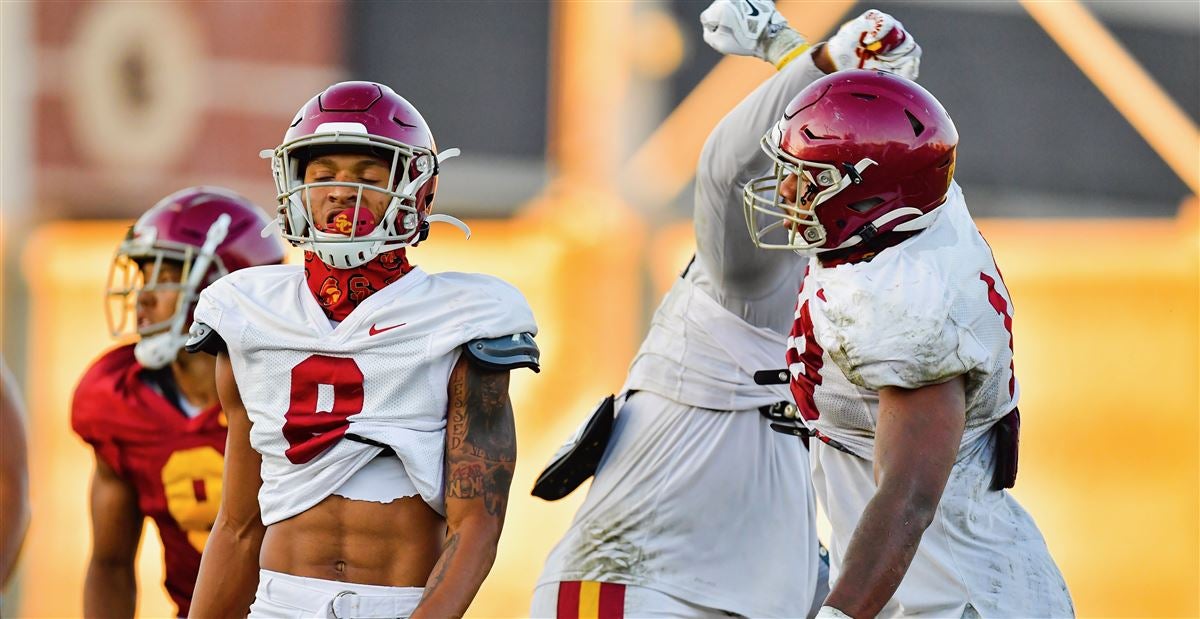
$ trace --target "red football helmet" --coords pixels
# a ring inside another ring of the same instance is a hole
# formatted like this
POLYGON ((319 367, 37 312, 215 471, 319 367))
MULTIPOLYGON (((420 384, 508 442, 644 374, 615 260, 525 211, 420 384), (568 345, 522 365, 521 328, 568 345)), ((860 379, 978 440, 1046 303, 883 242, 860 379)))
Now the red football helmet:
POLYGON ((775 162, 773 175, 751 180, 744 188, 744 210, 753 241, 760 247, 790 249, 809 254, 852 247, 889 232, 920 230, 931 224, 936 209, 944 202, 953 176, 958 135, 952 120, 938 101, 919 85, 895 74, 866 70, 842 70, 811 83, 789 103, 781 120, 761 139, 762 148, 775 162), (795 205, 779 196, 779 185, 792 174, 799 183, 795 205), (786 243, 769 240, 764 237, 778 228, 787 229, 786 243))
POLYGON ((417 109, 387 86, 371 82, 354 81, 334 84, 310 100, 300 109, 284 137, 283 143, 272 152, 272 167, 279 196, 278 219, 284 238, 294 245, 314 252, 325 263, 336 268, 352 268, 373 259, 379 253, 418 243, 424 236, 436 188, 439 162, 457 154, 457 149, 450 149, 439 157, 431 131, 417 109), (360 183, 330 182, 304 183, 306 163, 321 154, 366 153, 390 162, 389 179, 385 188, 360 183), (356 223, 339 232, 328 231, 315 224, 308 189, 330 186, 349 186, 361 192, 351 220, 356 223), (364 190, 386 193, 390 200, 385 212, 377 224, 370 222, 364 226, 359 211, 364 190))
POLYGON ((109 326, 114 336, 120 336, 136 325, 136 298, 139 293, 157 290, 176 290, 180 292, 176 310, 169 319, 136 328, 141 339, 135 352, 143 367, 163 367, 173 359, 186 340, 186 331, 199 292, 218 278, 230 272, 251 266, 282 263, 284 250, 273 237, 262 237, 261 230, 270 223, 261 210, 247 199, 229 190, 213 187, 200 186, 180 190, 162 199, 139 218, 118 248, 110 271, 107 304, 109 326), (179 282, 159 282, 159 273, 164 261, 175 261, 181 266, 182 274, 179 282), (142 265, 153 263, 148 276, 143 277, 142 265))

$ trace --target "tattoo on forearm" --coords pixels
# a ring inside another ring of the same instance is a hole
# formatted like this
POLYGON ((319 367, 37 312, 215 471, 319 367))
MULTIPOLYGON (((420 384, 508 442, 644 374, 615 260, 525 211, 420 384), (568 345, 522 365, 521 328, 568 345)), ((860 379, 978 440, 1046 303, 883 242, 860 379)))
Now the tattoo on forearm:
POLYGON ((451 379, 450 407, 447 431, 447 496, 462 499, 482 499, 489 514, 503 515, 515 464, 516 450, 515 426, 511 404, 508 395, 509 376, 507 372, 490 372, 462 363, 455 370, 451 379))
POLYGON ((457 551, 459 540, 459 534, 456 532, 447 539, 444 544, 441 556, 435 566, 434 570, 427 583, 422 598, 423 599, 427 597, 434 591, 435 591, 445 578, 448 571, 449 566, 452 562, 457 551))

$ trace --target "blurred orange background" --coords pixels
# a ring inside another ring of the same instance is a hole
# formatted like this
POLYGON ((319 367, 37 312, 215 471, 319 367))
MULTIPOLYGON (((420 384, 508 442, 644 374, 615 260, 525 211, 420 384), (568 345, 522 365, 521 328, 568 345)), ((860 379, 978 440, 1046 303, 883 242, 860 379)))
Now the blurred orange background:
MULTIPOLYGON (((1196 616, 1200 614, 1200 210, 1191 195, 1168 217, 982 218, 979 225, 992 246, 1015 302, 1016 365, 1022 388, 1021 473, 1014 493, 1036 519, 1069 584, 1080 616, 1196 616)), ((583 488, 561 503, 545 503, 527 494, 540 468, 601 396, 619 388, 651 311, 693 251, 690 223, 671 211, 641 208, 646 195, 674 197, 686 188, 700 140, 724 112, 770 72, 770 68, 744 59, 722 62, 644 142, 606 130, 631 114, 627 98, 639 79, 625 63, 673 62, 670 58, 616 60, 601 51, 633 30, 631 4, 569 3, 552 11, 547 153, 553 177, 532 197, 504 216, 467 218, 474 234, 469 241, 443 229, 409 255, 426 270, 482 271, 503 277, 524 291, 538 317, 544 372, 514 374, 512 393, 518 421, 520 457, 505 531, 495 567, 469 612, 474 617, 524 617, 541 564, 583 497, 583 488), (633 176, 638 196, 615 182, 633 176)), ((207 106, 177 145, 141 136, 167 160, 200 142, 217 158, 222 144, 243 161, 228 171, 199 163, 171 165, 158 178, 151 162, 96 166, 68 122, 25 142, 21 152, 6 144, 0 219, 5 357, 23 379, 29 414, 33 518, 16 577, 5 594, 6 616, 78 617, 90 539, 86 505, 92 454, 70 431, 67 418, 71 392, 87 364, 113 343, 107 336, 101 300, 112 252, 131 220, 128 211, 113 219, 103 205, 130 201, 146 206, 170 190, 197 182, 224 183, 270 203, 266 165, 253 162, 258 148, 272 146, 296 107, 327 82, 346 77, 334 51, 291 59, 289 91, 233 120, 221 106, 207 106), (106 174, 119 174, 110 195, 96 191, 106 174), (36 180, 21 193, 12 188, 22 170, 36 180)), ((54 4, 21 14, 29 49, 52 48, 15 75, 7 46, 3 88, 30 89, 41 111, 3 112, 6 141, 15 123, 36 118, 39 128, 71 116, 60 88, 44 84, 66 69, 83 17, 61 15, 68 5, 54 4)), ((148 522, 139 560, 139 616, 168 616, 174 611, 161 587, 161 545, 148 522)), ((238 24, 216 5, 157 5, 203 42, 238 24)), ((856 8, 851 2, 781 4, 790 21, 821 37, 856 8)), ((286 17, 259 6, 259 20, 285 19, 303 34, 342 18, 333 2, 286 17)), ((1194 152, 1161 157, 1184 157, 1182 181, 1196 191, 1195 122, 1175 137, 1194 152)), ((249 84, 256 62, 276 62, 269 34, 239 67, 249 84)), ((654 34, 656 40, 669 40, 670 23, 654 34)), ((15 27, 6 3, 6 36, 15 27)), ((115 4, 118 13, 143 5, 115 4)), ((1150 143, 1155 129, 1138 130, 1150 143)))

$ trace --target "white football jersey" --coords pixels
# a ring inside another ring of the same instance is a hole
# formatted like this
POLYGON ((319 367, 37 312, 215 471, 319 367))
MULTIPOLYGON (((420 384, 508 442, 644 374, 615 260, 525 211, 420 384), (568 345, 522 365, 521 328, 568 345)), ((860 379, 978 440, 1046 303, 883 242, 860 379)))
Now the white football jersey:
POLYGON ((932 523, 924 532, 918 550, 896 593, 880 613, 880 617, 1073 616, 1070 594, 1032 518, 1009 493, 990 489, 996 447, 987 430, 1017 406, 1019 391, 1012 367, 1012 304, 990 250, 971 219, 958 186, 954 184, 933 226, 865 262, 824 268, 814 260, 801 288, 787 355, 794 397, 807 421, 827 444, 812 443, 812 472, 815 490, 832 526, 830 580, 835 582, 859 519, 875 493, 873 451, 878 412, 878 391, 884 387, 918 388, 967 375, 966 426, 958 454, 932 523))
POLYGON ((632 364, 623 390, 646 390, 665 396, 675 402, 713 410, 741 410, 754 409, 790 399, 785 385, 757 385, 754 380, 755 372, 778 368, 786 337, 776 331, 751 325, 724 308, 690 280, 682 277, 677 280, 653 316, 649 332, 632 364))
MULTIPOLYGON (((797 286, 804 271, 805 259, 791 252, 764 252, 753 245, 741 206, 743 184, 771 167, 757 144, 797 92, 824 75, 805 53, 756 89, 724 117, 709 136, 697 164, 694 200, 696 259, 666 295, 631 366, 609 444, 585 499, 566 533, 549 555, 538 584, 587 579, 642 587, 686 601, 697 611, 744 616, 803 617, 809 614, 819 577, 814 498, 809 481, 808 454, 799 438, 774 431, 757 407, 791 399, 786 385, 758 385, 754 372, 782 368, 797 286)), ((626 616, 666 611, 626 597, 626 616)), ((535 598, 534 617, 542 614, 535 598)))
POLYGON ((1012 337, 1012 304, 990 249, 970 217, 958 185, 952 184, 946 203, 931 227, 865 262, 825 267, 813 260, 800 290, 787 354, 794 398, 806 420, 826 439, 837 442, 859 457, 871 459, 878 412, 878 391, 886 385, 910 389, 940 383, 962 374, 967 376, 967 419, 962 444, 967 446, 1018 405, 1019 390, 1013 370, 1012 337))
POLYGON ((240 393, 252 424, 250 443, 262 456, 262 485, 259 495, 263 523, 268 525, 298 514, 326 498, 387 446, 397 454, 423 499, 440 513, 444 513, 443 472, 448 379, 464 342, 537 330, 531 310, 520 292, 501 280, 485 275, 457 273, 428 274, 418 268, 367 298, 341 323, 333 327, 306 285, 301 265, 274 265, 244 269, 224 277, 201 293, 194 319, 215 329, 226 343, 240 393))

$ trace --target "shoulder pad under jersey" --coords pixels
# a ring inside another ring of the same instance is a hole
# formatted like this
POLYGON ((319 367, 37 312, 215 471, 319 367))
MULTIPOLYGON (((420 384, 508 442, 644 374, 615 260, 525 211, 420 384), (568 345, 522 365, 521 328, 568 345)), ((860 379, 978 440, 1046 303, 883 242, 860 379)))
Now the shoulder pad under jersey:
POLYGON ((531 333, 526 332, 494 338, 483 338, 469 341, 464 346, 470 360, 484 368, 495 370, 509 370, 524 367, 540 373, 540 352, 531 333))
POLYGON ((219 353, 227 350, 226 344, 216 330, 204 323, 197 320, 190 326, 189 336, 185 344, 186 351, 193 354, 202 352, 215 356, 219 353))

